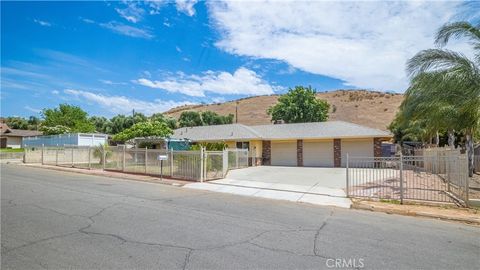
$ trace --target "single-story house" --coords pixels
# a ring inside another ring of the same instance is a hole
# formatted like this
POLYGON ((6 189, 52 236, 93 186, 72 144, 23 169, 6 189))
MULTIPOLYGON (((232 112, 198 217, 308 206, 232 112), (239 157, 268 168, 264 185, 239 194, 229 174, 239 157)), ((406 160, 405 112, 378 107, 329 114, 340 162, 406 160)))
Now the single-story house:
POLYGON ((231 148, 249 149, 251 157, 255 157, 257 165, 300 166, 325 167, 340 167, 345 166, 347 152, 351 156, 382 157, 382 141, 390 141, 393 135, 388 132, 342 121, 323 122, 266 125, 248 126, 241 124, 235 124, 178 128, 174 131, 173 138, 184 138, 196 142, 225 142, 231 148))
POLYGON ((25 148, 28 147, 54 146, 62 146, 66 145, 75 146, 96 146, 106 144, 108 143, 108 135, 104 134, 96 133, 67 133, 69 134, 50 135, 38 136, 24 137, 22 146, 25 148))
POLYGON ((0 148, 21 148, 22 146, 22 142, 24 137, 40 135, 42 134, 42 132, 31 130, 12 129, 8 125, 4 123, 0 123, 0 148))

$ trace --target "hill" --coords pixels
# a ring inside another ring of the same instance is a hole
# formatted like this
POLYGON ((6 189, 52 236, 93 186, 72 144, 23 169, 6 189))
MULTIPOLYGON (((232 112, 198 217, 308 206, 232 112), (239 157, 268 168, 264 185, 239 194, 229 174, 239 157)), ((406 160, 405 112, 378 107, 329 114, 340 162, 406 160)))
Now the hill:
MULTIPOLYGON (((374 128, 385 130, 393 119, 398 108, 403 99, 403 95, 401 94, 362 90, 338 90, 334 91, 317 93, 317 98, 326 100, 330 105, 329 121, 338 120, 346 121, 374 128)), ((273 105, 277 102, 279 95, 272 95, 268 96, 257 96, 221 103, 198 105, 188 105, 174 108, 164 113, 178 119, 179 115, 184 111, 192 110, 195 111, 203 111, 210 110, 222 115, 226 115, 231 113, 235 115, 236 102, 238 102, 238 122, 247 125, 252 125, 267 124, 271 123, 270 118, 266 112, 267 108, 273 105)))

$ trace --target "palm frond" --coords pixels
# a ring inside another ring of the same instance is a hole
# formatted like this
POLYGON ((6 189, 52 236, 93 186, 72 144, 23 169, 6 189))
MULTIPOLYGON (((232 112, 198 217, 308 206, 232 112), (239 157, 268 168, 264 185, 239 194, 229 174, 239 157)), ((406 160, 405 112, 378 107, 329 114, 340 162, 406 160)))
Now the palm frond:
POLYGON ((436 35, 435 43, 440 46, 445 46, 451 38, 457 39, 463 37, 465 37, 476 43, 480 43, 480 28, 471 24, 467 22, 463 21, 464 22, 457 22, 446 24, 440 28, 436 35))
POLYGON ((428 50, 423 50, 418 53, 407 62, 407 73, 411 76, 415 76, 421 73, 435 71, 449 70, 450 73, 457 73, 468 74, 475 76, 479 73, 475 63, 471 61, 464 55, 450 50, 432 49, 426 49, 428 50))

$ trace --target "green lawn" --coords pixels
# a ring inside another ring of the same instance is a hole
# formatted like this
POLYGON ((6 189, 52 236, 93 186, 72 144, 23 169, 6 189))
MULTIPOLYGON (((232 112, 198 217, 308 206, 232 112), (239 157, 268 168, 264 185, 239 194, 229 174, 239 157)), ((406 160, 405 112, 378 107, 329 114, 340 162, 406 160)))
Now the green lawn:
POLYGON ((2 148, 1 147, 0 152, 24 152, 24 149, 22 148, 11 149, 7 148, 2 148))

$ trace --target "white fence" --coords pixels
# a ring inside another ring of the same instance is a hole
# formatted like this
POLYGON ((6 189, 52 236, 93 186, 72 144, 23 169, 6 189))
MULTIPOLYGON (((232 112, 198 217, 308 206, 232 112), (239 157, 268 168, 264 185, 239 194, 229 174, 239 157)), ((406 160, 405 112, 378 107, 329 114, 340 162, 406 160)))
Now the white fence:
POLYGON ((124 146, 114 146, 108 147, 105 152, 101 147, 64 146, 66 147, 42 147, 25 149, 24 163, 40 163, 48 165, 64 166, 91 169, 100 169, 130 173, 143 174, 179 179, 199 181, 224 178, 228 170, 240 168, 248 167, 248 150, 244 149, 217 151, 206 151, 202 149, 198 151, 179 151, 150 149, 127 148, 124 146))

